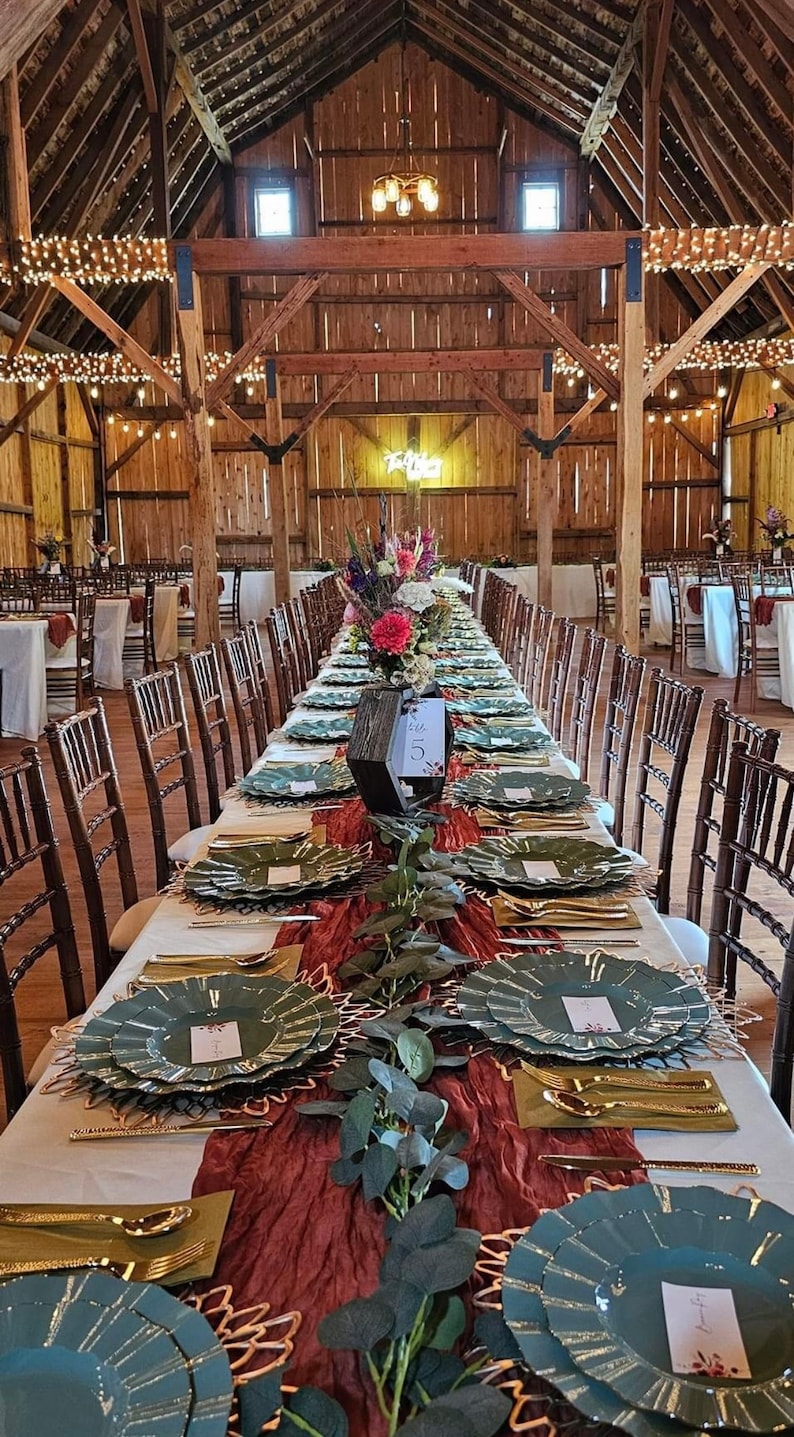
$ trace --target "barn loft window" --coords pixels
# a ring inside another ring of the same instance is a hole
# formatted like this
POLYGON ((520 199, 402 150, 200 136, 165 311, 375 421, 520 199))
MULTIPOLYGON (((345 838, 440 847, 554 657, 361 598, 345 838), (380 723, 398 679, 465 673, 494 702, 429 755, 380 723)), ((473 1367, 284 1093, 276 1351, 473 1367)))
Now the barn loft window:
POLYGON ((254 227, 256 237, 288 236, 294 234, 294 198, 291 186, 283 184, 259 184, 254 187, 253 196, 254 227))
POLYGON ((527 231, 557 231, 560 227, 560 190, 558 181, 524 181, 522 188, 522 230, 527 231))

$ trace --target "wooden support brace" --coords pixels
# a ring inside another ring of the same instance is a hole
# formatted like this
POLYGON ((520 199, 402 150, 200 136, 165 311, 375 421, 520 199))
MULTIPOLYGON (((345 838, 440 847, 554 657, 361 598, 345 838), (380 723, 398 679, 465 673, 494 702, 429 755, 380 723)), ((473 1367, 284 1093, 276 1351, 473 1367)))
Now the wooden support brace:
POLYGON ((647 398, 675 369, 682 360, 726 314, 730 312, 738 301, 766 272, 770 267, 768 263, 748 264, 657 362, 645 377, 643 388, 643 398, 647 398))
POLYGON ((119 350, 139 369, 164 391, 173 402, 181 406, 183 402, 183 393, 179 383, 119 324, 73 281, 52 275, 50 283, 62 294, 93 324, 104 333, 119 350))
POLYGON ((348 388, 359 372, 353 366, 346 374, 342 376, 327 394, 308 410, 294 430, 285 437, 281 446, 282 458, 291 449, 295 447, 300 440, 313 426, 332 406, 348 388))
MULTIPOLYGON (((553 460, 553 450, 549 453, 539 448, 531 463, 535 495, 537 559, 537 594, 539 604, 548 609, 552 607, 553 556, 553 542, 558 503, 556 465, 553 460)), ((538 424, 541 435, 550 437, 554 431, 554 396, 553 355, 548 352, 539 378, 538 399, 538 424)))
POLYGON ((494 271, 498 280, 508 292, 543 328, 547 333, 579 363, 590 378, 613 398, 618 398, 618 383, 616 378, 593 354, 586 342, 578 337, 563 320, 550 309, 519 276, 511 271, 494 271))
POLYGON ((715 471, 719 472, 720 464, 716 456, 691 433, 687 424, 680 421, 674 417, 670 417, 672 426, 690 445, 715 471))
POLYGON ((185 453, 187 458, 194 584, 195 640, 197 647, 220 642, 220 623, 217 592, 216 517, 215 486, 206 400, 204 359, 205 345, 200 283, 197 276, 191 275, 191 284, 181 283, 177 295, 176 317, 182 379, 180 397, 184 410, 185 453))
POLYGON ((13 436, 24 422, 42 404, 58 385, 58 379, 53 379, 48 382, 43 390, 36 389, 32 396, 22 405, 15 415, 0 428, 0 448, 13 436))
POLYGON ((207 392, 207 402, 210 409, 214 408, 219 399, 225 399, 233 387, 237 373, 245 369, 248 363, 258 357, 279 331, 287 325, 328 277, 327 273, 320 272, 302 276, 279 302, 264 321, 241 347, 226 367, 209 386, 207 392))
POLYGON ((617 425, 615 524, 616 550, 616 640, 634 653, 638 653, 640 640, 639 609, 642 533, 642 496, 644 453, 643 400, 643 380, 645 321, 641 278, 637 290, 631 287, 628 262, 619 272, 618 293, 618 310, 621 392, 618 404, 617 425))
POLYGON ((605 390, 597 389, 580 408, 571 417, 555 437, 555 441, 562 437, 566 439, 584 425, 592 414, 598 409, 601 404, 608 396, 605 390))

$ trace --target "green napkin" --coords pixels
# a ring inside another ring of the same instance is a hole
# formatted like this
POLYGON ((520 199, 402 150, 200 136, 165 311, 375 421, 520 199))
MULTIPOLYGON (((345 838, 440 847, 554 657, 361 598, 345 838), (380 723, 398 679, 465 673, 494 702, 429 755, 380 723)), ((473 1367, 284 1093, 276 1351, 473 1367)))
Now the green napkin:
MULTIPOLYGON (((212 1275, 231 1206, 235 1193, 230 1190, 188 1199, 191 1216, 175 1231, 158 1238, 131 1238, 111 1224, 66 1225, 55 1227, 14 1226, 0 1222, 0 1262, 66 1260, 74 1256, 106 1257, 123 1262, 151 1259, 178 1251, 198 1241, 209 1242, 206 1253, 200 1261, 169 1276, 164 1285, 176 1286, 212 1275)), ((107 1203, 34 1204, 5 1204, 5 1208, 44 1212, 73 1210, 131 1216, 172 1205, 164 1202, 140 1202, 133 1204, 107 1203)))
MULTIPOLYGON (((593 1127, 654 1129, 672 1131, 736 1131, 738 1125, 730 1110, 722 1114, 654 1114, 632 1109, 609 1110, 597 1118, 580 1119, 559 1110, 543 1099, 544 1084, 541 1069, 525 1064, 513 1073, 512 1079, 518 1124, 520 1128, 553 1129, 584 1129, 593 1127)), ((725 1102, 722 1094, 711 1072, 659 1072, 659 1093, 631 1087, 631 1070, 625 1072, 626 1087, 599 1085, 581 1096, 593 1102, 635 1098, 639 1104, 657 1098, 686 1106, 700 1103, 725 1102), (711 1087, 704 1091, 675 1091, 676 1085, 693 1076, 711 1078, 711 1087)), ((545 1069, 552 1074, 581 1077, 616 1073, 616 1068, 577 1065, 545 1069)))

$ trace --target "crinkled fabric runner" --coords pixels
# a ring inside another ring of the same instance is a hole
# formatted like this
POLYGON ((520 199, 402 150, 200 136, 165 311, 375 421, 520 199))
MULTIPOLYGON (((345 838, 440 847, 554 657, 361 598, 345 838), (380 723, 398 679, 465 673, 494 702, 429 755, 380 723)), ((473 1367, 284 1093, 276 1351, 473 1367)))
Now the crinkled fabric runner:
MULTIPOLYGON (((349 1415, 351 1437, 378 1437, 386 1430, 370 1388, 353 1355, 326 1352, 316 1340, 316 1324, 324 1314, 353 1297, 369 1294, 377 1285, 379 1263, 384 1249, 384 1211, 377 1203, 365 1203, 358 1189, 340 1188, 329 1177, 329 1166, 338 1155, 338 1120, 300 1117, 300 1102, 333 1094, 322 1083, 315 1094, 299 1093, 285 1105, 271 1108, 273 1128, 253 1133, 219 1134, 210 1138, 194 1186, 195 1196, 231 1187, 237 1192, 213 1281, 232 1283, 237 1307, 267 1299, 276 1311, 298 1309, 304 1316, 288 1381, 318 1385, 340 1400, 349 1415)), ((470 1136, 463 1155, 470 1167, 469 1185, 454 1197, 460 1224, 491 1233, 530 1225, 544 1208, 558 1206, 584 1185, 581 1177, 541 1165, 538 1154, 559 1150, 637 1157, 630 1132, 610 1129, 542 1132, 517 1127, 511 1087, 490 1055, 477 1055, 464 1069, 449 1071, 427 1085, 449 1103, 449 1123, 470 1136)), ((319 923, 285 923, 279 931, 278 944, 303 942, 302 971, 308 975, 325 963, 334 974, 359 946, 352 933, 369 911, 365 898, 312 902, 309 909, 323 918, 319 923)), ((442 926, 444 940, 485 962, 500 951, 501 938, 487 903, 473 896, 459 916, 442 926)), ((359 800, 324 815, 330 842, 358 842, 372 831, 359 800)), ((463 809, 447 809, 451 820, 439 829, 438 846, 450 850, 477 839, 480 827, 463 809)))

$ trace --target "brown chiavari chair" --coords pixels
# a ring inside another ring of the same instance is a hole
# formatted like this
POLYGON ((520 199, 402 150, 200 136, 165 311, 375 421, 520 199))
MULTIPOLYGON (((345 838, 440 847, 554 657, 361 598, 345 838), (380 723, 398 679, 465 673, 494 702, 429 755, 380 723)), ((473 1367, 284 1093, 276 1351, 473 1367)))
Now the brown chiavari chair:
POLYGON ((304 588, 299 592, 297 599, 301 612, 303 625, 309 652, 312 675, 317 675, 323 651, 323 642, 321 616, 317 587, 313 585, 304 588))
POLYGON ((577 768, 579 777, 584 781, 588 780, 593 725, 596 704, 603 668, 607 644, 606 636, 589 627, 585 632, 578 668, 574 682, 567 742, 567 756, 577 768))
POLYGON ((646 702, 637 768, 632 846, 637 853, 642 854, 647 813, 653 813, 659 821, 659 843, 657 856, 656 905, 660 913, 669 912, 672 854, 683 782, 704 691, 667 676, 657 667, 651 671, 648 696, 646 702))
POLYGON ((770 1092, 786 1121, 791 1123, 792 1067, 794 1063, 794 857, 794 773, 748 750, 747 744, 735 743, 731 752, 717 859, 709 936, 708 978, 730 998, 736 995, 738 962, 746 963, 769 988, 776 998, 776 1020, 772 1043, 770 1092))
POLYGON ((622 845, 625 816, 626 788, 635 726, 646 661, 630 653, 620 644, 614 652, 603 732, 599 793, 604 805, 600 813, 602 819, 610 830, 617 845, 622 845))
POLYGON ((39 595, 39 585, 37 579, 25 576, 16 576, 6 571, 0 581, 0 612, 17 612, 24 613, 34 612, 38 609, 39 595))
POLYGON ((155 579, 149 574, 144 580, 143 611, 140 630, 136 624, 132 631, 128 628, 124 643, 122 656, 124 665, 139 665, 144 674, 155 673, 158 667, 155 644, 154 627, 155 579))
MULTIPOLYGON (((755 711, 760 683, 765 680, 780 681, 780 655, 778 645, 759 641, 769 633, 769 625, 758 622, 757 598, 754 594, 750 575, 748 571, 732 576, 739 635, 739 643, 736 686, 734 692, 734 703, 738 702, 742 680, 749 675, 751 681, 749 708, 751 713, 755 711)), ((763 595, 766 600, 770 600, 770 595, 763 595)))
POLYGON ((528 700, 536 708, 540 707, 541 703, 551 638, 556 618, 554 611, 538 606, 535 613, 533 634, 525 674, 521 685, 528 700))
POLYGON ((48 723, 45 730, 79 868, 88 912, 97 989, 107 981, 121 956, 127 951, 162 900, 161 895, 139 900, 126 815, 103 702, 97 696, 90 707, 62 721, 48 723), (121 916, 109 933, 101 876, 106 860, 115 858, 123 908, 121 916))
POLYGON ((177 664, 170 664, 163 670, 124 682, 148 801, 154 847, 157 885, 160 889, 169 882, 172 864, 189 861, 210 831, 210 825, 202 825, 192 748, 177 664), (189 828, 179 839, 168 845, 165 800, 180 791, 184 797, 189 828))
MULTIPOLYGON (((673 565, 668 571, 668 576, 673 617, 673 641, 670 664, 671 670, 675 669, 678 659, 679 673, 683 675, 684 667, 691 668, 690 655, 702 655, 705 649, 705 632, 702 614, 694 614, 689 601, 689 589, 702 588, 703 582, 709 580, 701 568, 694 574, 692 565, 673 565)), ((715 568, 714 579, 719 578, 715 568)))
MULTIPOLYGON (((73 1018, 85 1011, 85 996, 70 906, 39 757, 35 747, 24 748, 18 760, 0 769, 0 887, 3 913, 0 922, 0 1054, 8 1118, 22 1106, 28 1089, 16 1008, 16 992, 22 979, 47 952, 56 951, 67 1016, 73 1018), (30 919, 35 919, 29 947, 20 932, 30 919), (41 887, 33 873, 41 872, 41 887)), ((43 1054, 35 1069, 43 1069, 47 1062, 43 1054)))
POLYGON ((292 599, 282 607, 297 668, 298 690, 304 690, 313 676, 311 660, 305 627, 302 620, 302 611, 297 599, 292 599))
POLYGON ((299 690, 299 676, 287 626, 283 614, 277 609, 272 609, 266 620, 275 676, 278 702, 279 722, 283 723, 293 703, 295 695, 299 690))
POLYGON ((480 618, 486 632, 493 640, 495 632, 495 622, 499 588, 502 581, 490 567, 486 573, 482 593, 482 600, 480 618))
POLYGON ((219 614, 221 626, 228 625, 235 631, 241 627, 240 610, 240 600, 242 576, 242 564, 238 562, 232 566, 232 583, 230 593, 225 589, 219 596, 219 614))
POLYGON ((600 555, 592 555, 592 564, 595 582, 597 607, 596 618, 596 630, 605 631, 608 625, 614 628, 615 618, 615 606, 616 602, 613 586, 610 586, 613 591, 608 593, 604 569, 604 561, 600 555))
POLYGON ((56 576, 41 575, 39 582, 38 603, 39 611, 43 613, 62 612, 75 612, 77 596, 75 580, 69 573, 56 576))
POLYGON ((274 711, 266 662, 257 622, 251 619, 241 630, 245 635, 248 645, 255 679, 258 686, 263 710, 266 736, 276 727, 276 720, 274 711))
POLYGON ((265 707, 253 663, 249 639, 244 630, 231 637, 222 638, 221 647, 237 724, 243 772, 247 775, 254 761, 264 750, 267 740, 265 707), (251 738, 252 732, 256 751, 252 750, 251 738))
POLYGON ((235 778, 231 733, 217 652, 214 643, 201 650, 184 655, 183 659, 202 751, 206 780, 210 821, 215 822, 220 815, 223 797, 234 784, 235 778), (222 776, 223 794, 219 784, 219 763, 222 776))
POLYGON ((546 713, 546 721, 553 738, 559 743, 563 732, 570 672, 577 627, 570 619, 564 617, 559 620, 556 643, 546 688, 544 708, 546 713))
POLYGON ((512 644, 508 662, 513 676, 520 687, 524 687, 532 653, 537 606, 522 596, 518 596, 515 609, 512 644))
POLYGON ((92 695, 94 691, 94 631, 96 604, 96 592, 82 588, 77 597, 74 642, 74 653, 56 655, 45 660, 48 702, 54 705, 67 703, 71 712, 82 708, 85 695, 92 695))

